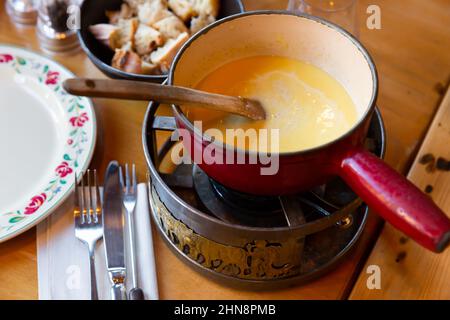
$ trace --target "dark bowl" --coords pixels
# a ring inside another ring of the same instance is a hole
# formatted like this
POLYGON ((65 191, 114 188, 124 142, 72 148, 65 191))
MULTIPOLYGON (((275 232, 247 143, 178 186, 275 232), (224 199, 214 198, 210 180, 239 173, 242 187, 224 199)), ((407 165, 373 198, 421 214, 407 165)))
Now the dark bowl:
MULTIPOLYGON (((105 10, 119 10, 123 0, 85 0, 81 7, 81 26, 78 32, 78 36, 81 46, 91 61, 106 75, 111 78, 122 79, 145 81, 161 83, 166 80, 167 75, 147 75, 128 73, 114 68, 110 65, 114 52, 102 44, 93 36, 89 30, 89 26, 100 23, 107 23, 108 20, 105 14, 105 10)), ((218 19, 235 14, 243 12, 244 8, 240 0, 222 0, 218 19)))

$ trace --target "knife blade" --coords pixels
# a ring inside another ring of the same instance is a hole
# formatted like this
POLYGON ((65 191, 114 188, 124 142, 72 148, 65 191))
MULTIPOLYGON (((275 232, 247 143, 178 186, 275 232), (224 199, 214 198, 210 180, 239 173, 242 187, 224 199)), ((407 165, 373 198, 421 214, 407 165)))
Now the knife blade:
POLYGON ((112 161, 108 166, 105 174, 104 191, 103 214, 104 242, 107 268, 111 284, 111 298, 114 300, 126 300, 126 292, 125 283, 126 277, 125 258, 124 229, 125 225, 124 220, 121 183, 120 174, 120 167, 117 161, 112 161))

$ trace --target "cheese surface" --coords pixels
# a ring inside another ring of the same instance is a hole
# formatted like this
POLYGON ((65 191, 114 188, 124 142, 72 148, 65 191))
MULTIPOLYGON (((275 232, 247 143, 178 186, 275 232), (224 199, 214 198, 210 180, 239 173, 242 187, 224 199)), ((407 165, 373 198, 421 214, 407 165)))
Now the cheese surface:
MULTIPOLYGON (((255 56, 234 61, 226 64, 209 74, 196 85, 196 89, 210 92, 255 99, 261 102, 266 112, 266 119, 261 121, 253 121, 240 116, 198 108, 185 108, 184 112, 191 121, 202 121, 202 130, 214 128, 223 134, 214 137, 229 144, 236 143, 236 138, 226 139, 226 129, 255 129, 258 133, 260 129, 278 129, 279 137, 276 142, 268 136, 268 143, 278 143, 278 152, 290 152, 299 151, 316 147, 336 139, 346 133, 356 123, 358 116, 356 108, 351 98, 342 85, 327 73, 319 68, 295 59, 275 56, 255 56)), ((266 147, 261 139, 248 139, 243 147, 248 150, 257 151, 276 150, 270 147, 266 147)))

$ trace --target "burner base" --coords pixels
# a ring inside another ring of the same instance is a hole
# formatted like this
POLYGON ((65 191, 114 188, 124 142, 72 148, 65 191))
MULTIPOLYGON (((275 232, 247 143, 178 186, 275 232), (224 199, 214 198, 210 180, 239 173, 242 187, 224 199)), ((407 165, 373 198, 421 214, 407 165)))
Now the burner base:
POLYGON ((301 284, 314 279, 332 270, 345 256, 357 241, 363 231, 368 213, 368 206, 362 205, 350 215, 351 224, 336 225, 319 232, 309 235, 302 239, 284 242, 277 241, 248 239, 248 243, 241 247, 221 244, 198 235, 186 225, 172 216, 159 198, 153 187, 150 198, 152 219, 157 222, 159 231, 169 248, 187 265, 211 279, 225 285, 243 289, 258 290, 273 290, 301 284), (287 258, 290 263, 277 265, 280 259, 287 258), (291 264, 294 260, 298 263, 291 264))

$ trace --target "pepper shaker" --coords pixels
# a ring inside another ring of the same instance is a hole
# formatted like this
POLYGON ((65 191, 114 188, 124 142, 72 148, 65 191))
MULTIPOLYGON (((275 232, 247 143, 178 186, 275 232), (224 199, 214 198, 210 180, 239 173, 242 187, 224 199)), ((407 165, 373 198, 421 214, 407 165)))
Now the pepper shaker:
POLYGON ((70 16, 78 14, 77 9, 80 1, 76 0, 41 0, 38 11, 37 32, 41 47, 46 51, 53 53, 61 53, 71 51, 79 47, 78 40, 76 34, 77 25, 71 25, 74 18, 70 16))
POLYGON ((29 24, 31 25, 36 23, 38 12, 37 14, 38 8, 38 0, 6 0, 6 9, 9 15, 10 15, 14 22, 22 24, 29 24))

